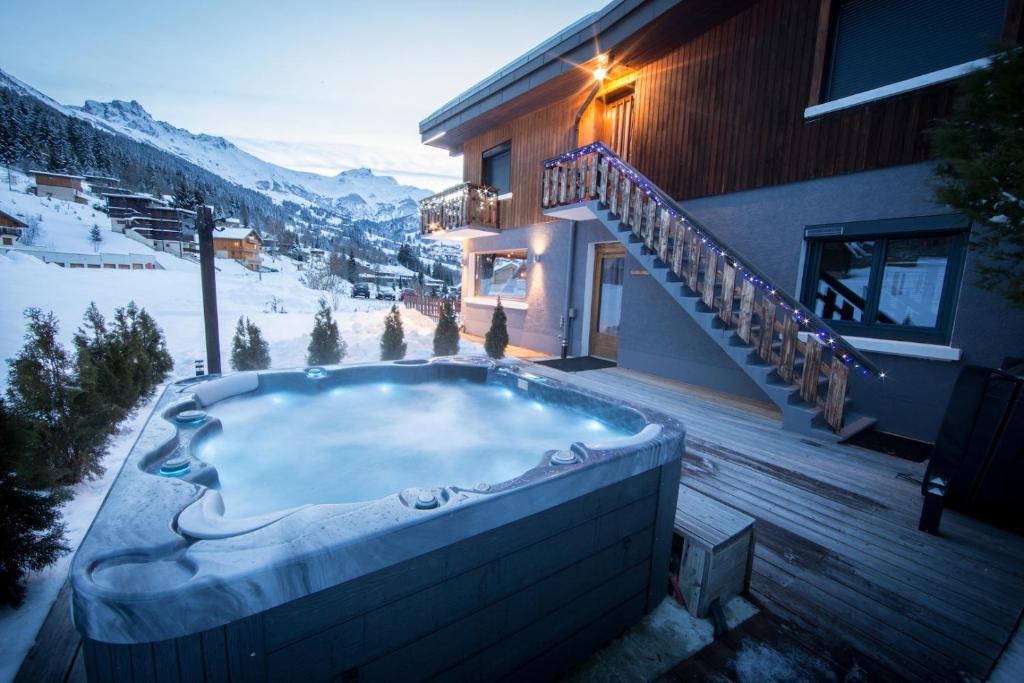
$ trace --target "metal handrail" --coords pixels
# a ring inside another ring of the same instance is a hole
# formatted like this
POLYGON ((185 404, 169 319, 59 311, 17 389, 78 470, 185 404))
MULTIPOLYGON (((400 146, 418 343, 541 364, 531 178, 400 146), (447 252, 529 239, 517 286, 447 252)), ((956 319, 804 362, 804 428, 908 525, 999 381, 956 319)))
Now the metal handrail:
POLYGON ((812 311, 799 301, 771 283, 770 279, 747 258, 716 236, 663 191, 631 165, 620 158, 605 145, 598 141, 544 161, 544 168, 553 168, 570 160, 596 152, 611 159, 661 205, 690 223, 704 237, 733 261, 735 265, 753 277, 754 284, 758 285, 770 296, 774 296, 819 328, 816 337, 827 336, 823 343, 834 351, 839 347, 850 358, 880 377, 884 377, 885 373, 812 311))

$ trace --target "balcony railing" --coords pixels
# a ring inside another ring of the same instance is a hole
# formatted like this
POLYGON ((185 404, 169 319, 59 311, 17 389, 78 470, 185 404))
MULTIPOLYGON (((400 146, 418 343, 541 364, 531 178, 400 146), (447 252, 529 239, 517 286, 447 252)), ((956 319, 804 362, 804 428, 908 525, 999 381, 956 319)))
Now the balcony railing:
POLYGON ((708 311, 716 311, 724 328, 733 330, 742 342, 751 346, 764 363, 773 366, 780 380, 798 389, 803 402, 823 408, 825 420, 834 431, 842 429, 848 378, 851 372, 885 378, 885 373, 807 307, 776 286, 751 262, 691 217, 672 198, 598 141, 544 162, 542 181, 542 207, 548 209, 596 200, 613 214, 694 296, 699 296, 708 311), (823 396, 821 379, 828 380, 823 396))
POLYGON ((498 232, 499 227, 499 212, 498 191, 492 187, 470 183, 463 183, 421 200, 419 206, 421 233, 426 236, 443 237, 448 233, 457 231, 469 237, 478 234, 498 232))

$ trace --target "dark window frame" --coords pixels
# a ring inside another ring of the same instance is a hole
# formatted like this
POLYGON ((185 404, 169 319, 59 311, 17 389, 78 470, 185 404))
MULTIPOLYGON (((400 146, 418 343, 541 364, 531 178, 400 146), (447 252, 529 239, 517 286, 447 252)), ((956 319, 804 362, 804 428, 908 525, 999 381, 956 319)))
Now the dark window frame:
POLYGON ((500 194, 506 194, 512 191, 512 146, 511 139, 483 151, 481 158, 481 184, 497 187, 501 191, 500 194), (509 187, 505 188, 500 187, 493 184, 488 177, 488 162, 496 157, 507 154, 508 163, 508 179, 509 187))
POLYGON ((863 321, 824 319, 832 329, 843 335, 949 345, 962 282, 970 229, 970 220, 964 214, 942 214, 931 216, 814 225, 805 227, 806 255, 802 283, 800 301, 811 310, 816 310, 823 247, 826 243, 873 240, 877 246, 874 252, 865 304, 863 321), (877 322, 880 295, 889 241, 928 237, 951 237, 938 313, 934 327, 908 326, 877 322))

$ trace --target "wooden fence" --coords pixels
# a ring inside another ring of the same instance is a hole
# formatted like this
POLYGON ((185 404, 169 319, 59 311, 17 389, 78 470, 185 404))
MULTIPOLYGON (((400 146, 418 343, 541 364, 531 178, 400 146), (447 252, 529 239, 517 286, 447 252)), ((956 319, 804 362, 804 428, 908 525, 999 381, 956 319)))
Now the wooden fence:
MULTIPOLYGON (((439 320, 441 304, 445 299, 442 297, 427 297, 415 295, 407 295, 402 299, 406 309, 414 309, 436 321, 439 320)), ((452 300, 457 322, 461 315, 461 300, 452 300)))

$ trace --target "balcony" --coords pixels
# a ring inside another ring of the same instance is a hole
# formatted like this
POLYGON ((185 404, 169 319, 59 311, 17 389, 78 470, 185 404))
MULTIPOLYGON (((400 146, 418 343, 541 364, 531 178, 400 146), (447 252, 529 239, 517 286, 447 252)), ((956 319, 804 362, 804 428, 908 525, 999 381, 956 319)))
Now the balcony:
POLYGON ((463 183, 421 200, 419 207, 421 233, 425 238, 443 240, 459 240, 499 233, 499 214, 498 191, 492 187, 470 183, 463 183))

